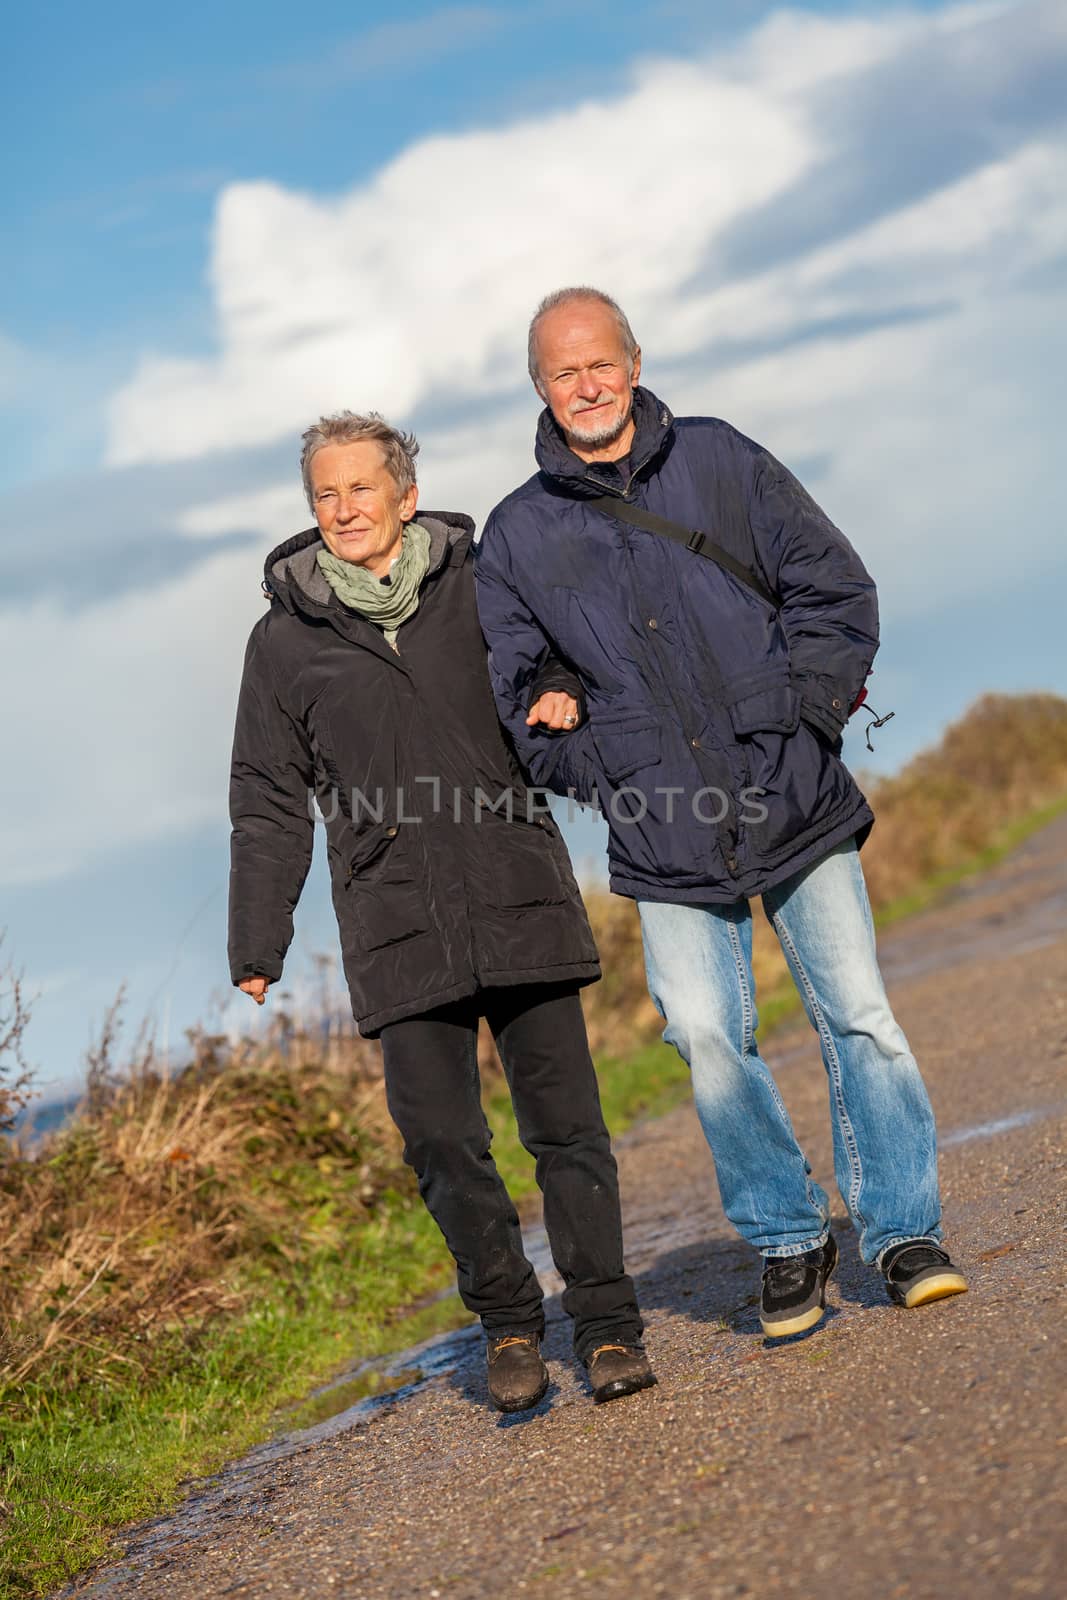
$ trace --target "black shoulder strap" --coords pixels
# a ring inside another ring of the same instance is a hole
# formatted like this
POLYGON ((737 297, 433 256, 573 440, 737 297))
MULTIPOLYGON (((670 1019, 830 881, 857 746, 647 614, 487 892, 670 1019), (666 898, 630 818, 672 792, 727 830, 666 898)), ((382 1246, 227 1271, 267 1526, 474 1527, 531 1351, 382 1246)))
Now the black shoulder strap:
POLYGON ((667 538, 684 546, 694 553, 714 562, 751 589, 776 610, 780 609, 780 601, 755 574, 700 530, 687 529, 681 525, 660 517, 614 495, 589 497, 584 503, 632 525, 667 538))

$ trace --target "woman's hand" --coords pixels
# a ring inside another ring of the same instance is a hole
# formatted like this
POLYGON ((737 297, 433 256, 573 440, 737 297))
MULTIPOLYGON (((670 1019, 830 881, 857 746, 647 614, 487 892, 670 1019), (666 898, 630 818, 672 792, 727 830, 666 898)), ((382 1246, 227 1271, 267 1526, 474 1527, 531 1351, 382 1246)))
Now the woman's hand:
POLYGON ((238 986, 241 991, 249 995, 260 1006, 264 1004, 267 990, 270 984, 270 980, 262 976, 255 976, 242 980, 238 986))
POLYGON ((542 723, 551 730, 569 732, 577 726, 579 721, 579 713, 577 701, 571 696, 562 692, 545 693, 531 706, 526 719, 527 727, 542 723))

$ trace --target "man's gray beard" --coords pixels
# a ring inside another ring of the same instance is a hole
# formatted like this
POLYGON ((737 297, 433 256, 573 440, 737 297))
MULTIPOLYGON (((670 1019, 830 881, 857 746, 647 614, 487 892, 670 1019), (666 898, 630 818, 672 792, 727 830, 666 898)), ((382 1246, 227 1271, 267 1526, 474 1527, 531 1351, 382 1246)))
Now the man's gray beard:
POLYGON ((572 446, 577 445, 582 448, 600 449, 614 443, 622 434, 630 420, 632 413, 632 404, 625 415, 612 424, 607 424, 601 427, 594 433, 579 433, 571 429, 567 434, 568 443, 572 446))

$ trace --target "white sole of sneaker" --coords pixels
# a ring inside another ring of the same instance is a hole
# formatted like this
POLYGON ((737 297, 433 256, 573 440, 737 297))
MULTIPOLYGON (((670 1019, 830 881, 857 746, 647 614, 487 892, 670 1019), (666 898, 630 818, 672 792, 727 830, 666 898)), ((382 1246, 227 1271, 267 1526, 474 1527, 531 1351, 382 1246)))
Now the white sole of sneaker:
POLYGON ((817 1306, 789 1320, 776 1320, 770 1324, 761 1318, 761 1325, 765 1338, 782 1338, 803 1332, 817 1324, 825 1316, 825 1307, 817 1306))
POLYGON ((904 1306, 909 1309, 968 1291, 968 1285, 962 1274, 951 1272, 937 1274, 925 1279, 906 1292, 904 1306))

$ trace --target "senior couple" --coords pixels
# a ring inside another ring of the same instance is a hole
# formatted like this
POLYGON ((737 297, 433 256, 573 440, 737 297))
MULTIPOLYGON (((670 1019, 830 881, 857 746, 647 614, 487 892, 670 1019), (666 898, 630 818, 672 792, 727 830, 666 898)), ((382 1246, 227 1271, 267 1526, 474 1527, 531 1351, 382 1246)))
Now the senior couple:
POLYGON ((874 817, 840 757, 842 730, 878 648, 875 586, 851 545, 776 458, 722 420, 679 417, 640 383, 641 355, 624 312, 607 294, 583 286, 549 294, 529 325, 529 372, 541 401, 534 475, 493 510, 478 546, 467 515, 419 511, 414 440, 374 415, 323 418, 303 435, 302 476, 315 523, 269 555, 263 585, 271 603, 248 639, 232 755, 229 953, 232 981, 259 1004, 281 974, 313 848, 314 794, 322 811, 346 977, 361 1034, 381 1039, 388 1104, 425 1201, 455 1258, 460 1295, 486 1329, 488 1392, 503 1412, 534 1407, 547 1391, 542 1290, 522 1247, 518 1216, 493 1162, 479 1091, 476 1030, 485 1016, 504 1064, 522 1142, 535 1158, 548 1236, 594 1401, 610 1400, 653 1385, 633 1283, 624 1268, 618 1182, 583 1023, 579 989, 599 977, 597 951, 545 790, 603 807, 609 822, 611 890, 637 900, 651 994, 690 1072, 726 1215, 763 1259, 760 1322, 768 1338, 800 1333, 819 1322, 836 1256, 827 1195, 814 1181, 756 1037, 750 899, 760 895, 819 1039, 829 1082, 836 1183, 869 1263, 895 1303, 911 1308, 967 1288, 941 1243, 934 1121, 923 1080, 883 990, 859 853, 874 817))

